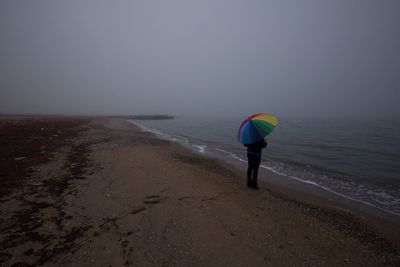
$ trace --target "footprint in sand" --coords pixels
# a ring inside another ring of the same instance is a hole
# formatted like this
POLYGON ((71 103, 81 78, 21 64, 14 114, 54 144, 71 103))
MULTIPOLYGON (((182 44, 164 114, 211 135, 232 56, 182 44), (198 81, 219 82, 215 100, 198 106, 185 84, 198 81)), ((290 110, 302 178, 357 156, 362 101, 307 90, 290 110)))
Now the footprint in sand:
POLYGON ((161 202, 161 199, 159 195, 149 195, 148 197, 147 195, 143 201, 143 203, 148 204, 157 204, 161 202))
MULTIPOLYGON (((160 203, 161 201, 161 197, 158 195, 149 195, 148 197, 147 195, 143 201, 144 204, 151 204, 151 205, 160 203)), ((144 206, 140 206, 135 208, 129 213, 133 215, 143 212, 148 208, 144 206)))
POLYGON ((134 215, 138 213, 142 212, 146 210, 146 207, 138 207, 134 209, 131 211, 132 216, 133 215, 134 215))

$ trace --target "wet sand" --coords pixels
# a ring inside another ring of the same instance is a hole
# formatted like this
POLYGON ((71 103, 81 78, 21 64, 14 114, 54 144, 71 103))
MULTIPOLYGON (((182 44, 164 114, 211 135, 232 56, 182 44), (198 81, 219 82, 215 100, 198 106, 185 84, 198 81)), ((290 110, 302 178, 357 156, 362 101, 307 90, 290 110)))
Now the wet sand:
POLYGON ((395 266, 400 264, 398 233, 394 224, 389 227, 381 220, 340 209, 330 201, 266 182, 258 192, 245 187, 245 173, 232 165, 196 154, 174 143, 159 139, 122 120, 102 118, 4 118, 0 120, 1 147, 0 258, 0 266, 28 266, 33 265, 62 266, 177 266, 316 266, 395 266))

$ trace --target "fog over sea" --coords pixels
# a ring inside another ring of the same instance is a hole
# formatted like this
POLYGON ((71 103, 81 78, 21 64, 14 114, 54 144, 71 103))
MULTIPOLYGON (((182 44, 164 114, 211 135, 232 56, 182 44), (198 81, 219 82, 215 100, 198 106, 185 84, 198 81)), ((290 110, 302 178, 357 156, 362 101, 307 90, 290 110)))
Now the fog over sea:
MULTIPOLYGON (((388 212, 392 214, 400 215, 400 121, 392 120, 335 119, 307 118, 280 118, 278 126, 271 135, 267 137, 268 147, 263 152, 261 167, 300 181, 317 186, 347 198, 352 199, 388 212)), ((154 133, 159 137, 177 142, 200 153, 211 155, 218 153, 235 160, 242 166, 247 160, 245 147, 239 143, 236 138, 238 128, 243 118, 222 118, 178 117, 173 120, 153 120, 131 121, 145 130, 154 133)), ((261 180, 269 177, 260 177, 261 180)))

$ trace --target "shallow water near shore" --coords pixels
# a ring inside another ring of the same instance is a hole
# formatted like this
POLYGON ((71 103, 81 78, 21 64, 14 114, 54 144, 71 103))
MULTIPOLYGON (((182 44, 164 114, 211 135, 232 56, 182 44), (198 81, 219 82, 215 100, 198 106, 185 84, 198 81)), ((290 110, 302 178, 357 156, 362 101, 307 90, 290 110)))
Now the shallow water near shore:
MULTIPOLYGON (((268 148, 263 153, 261 167, 286 176, 301 182, 314 185, 343 197, 357 201, 395 215, 400 216, 400 164, 398 160, 400 156, 400 121, 379 121, 331 119, 313 119, 283 118, 276 129, 268 138, 268 148)), ((156 120, 130 121, 146 131, 151 132, 159 137, 179 143, 193 150, 203 154, 222 156, 242 166, 247 162, 245 148, 236 139, 237 130, 242 118, 185 118, 179 117, 173 120, 156 120)))

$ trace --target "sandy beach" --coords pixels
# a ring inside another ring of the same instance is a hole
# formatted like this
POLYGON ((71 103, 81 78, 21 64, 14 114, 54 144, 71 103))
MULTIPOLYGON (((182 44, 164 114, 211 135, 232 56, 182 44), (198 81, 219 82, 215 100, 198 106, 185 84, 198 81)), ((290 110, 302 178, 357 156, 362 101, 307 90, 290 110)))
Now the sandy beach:
POLYGON ((81 117, 2 117, 0 121, 0 153, 1 158, 0 183, 0 266, 256 266, 400 266, 398 224, 343 209, 321 198, 269 183, 263 183, 258 191, 245 187, 245 173, 236 167, 220 160, 202 156, 169 141, 158 139, 121 119, 81 117))

